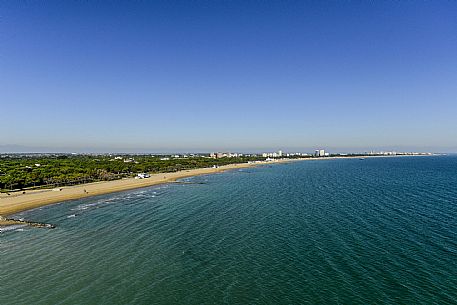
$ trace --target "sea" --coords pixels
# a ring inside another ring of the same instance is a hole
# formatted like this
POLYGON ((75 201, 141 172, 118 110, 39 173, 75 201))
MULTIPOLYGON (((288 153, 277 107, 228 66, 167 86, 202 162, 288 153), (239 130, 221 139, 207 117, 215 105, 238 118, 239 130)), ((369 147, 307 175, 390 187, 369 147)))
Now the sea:
POLYGON ((179 184, 168 184, 64 202, 17 214, 15 218, 54 224, 55 229, 16 226, 0 233, 0 304, 330 304, 457 304, 457 156, 432 156, 428 157, 397 157, 354 159, 311 160, 233 170, 221 173, 182 179, 179 184))

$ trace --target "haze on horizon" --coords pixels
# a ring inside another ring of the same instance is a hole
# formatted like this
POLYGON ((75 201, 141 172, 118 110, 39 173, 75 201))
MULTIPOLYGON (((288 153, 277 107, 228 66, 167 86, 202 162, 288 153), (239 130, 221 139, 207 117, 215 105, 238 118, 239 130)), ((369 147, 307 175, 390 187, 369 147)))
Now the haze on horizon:
POLYGON ((75 2, 63 1, 35 2, 1 1, 0 9, 0 152, 28 151, 97 152, 113 151, 140 152, 203 151, 218 150, 256 151, 276 149, 293 150, 310 150, 319 147, 348 152, 380 149, 457 152, 457 3, 441 1, 427 2, 375 2, 227 1, 75 2))

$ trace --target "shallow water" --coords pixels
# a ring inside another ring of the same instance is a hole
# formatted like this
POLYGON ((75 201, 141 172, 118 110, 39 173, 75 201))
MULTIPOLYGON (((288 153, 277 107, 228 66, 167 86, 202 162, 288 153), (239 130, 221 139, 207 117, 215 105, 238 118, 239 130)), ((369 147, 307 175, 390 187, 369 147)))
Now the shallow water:
POLYGON ((52 230, 23 227, 0 233, 0 304, 421 304, 457 304, 457 157, 407 157, 339 160, 308 161, 246 169, 185 179, 204 184, 187 184, 165 185, 66 202, 18 214, 28 220, 55 224, 57 228, 52 230))

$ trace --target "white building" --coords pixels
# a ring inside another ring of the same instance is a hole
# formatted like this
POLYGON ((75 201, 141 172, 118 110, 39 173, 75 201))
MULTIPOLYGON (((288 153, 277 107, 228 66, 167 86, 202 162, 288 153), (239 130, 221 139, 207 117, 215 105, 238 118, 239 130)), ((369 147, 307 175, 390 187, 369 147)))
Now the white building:
POLYGON ((244 155, 240 153, 224 152, 211 152, 209 156, 211 158, 217 159, 222 158, 226 158, 224 157, 230 158, 234 158, 241 157, 244 155))
POLYGON ((284 155, 282 151, 282 150, 277 151, 279 152, 272 152, 266 153, 262 153, 262 157, 268 158, 266 157, 274 158, 283 157, 284 155))
POLYGON ((150 176, 149 174, 145 173, 138 173, 136 177, 134 178, 139 179, 149 178, 150 176))
POLYGON ((315 156, 320 157, 324 157, 326 154, 324 149, 320 149, 315 151, 315 156))

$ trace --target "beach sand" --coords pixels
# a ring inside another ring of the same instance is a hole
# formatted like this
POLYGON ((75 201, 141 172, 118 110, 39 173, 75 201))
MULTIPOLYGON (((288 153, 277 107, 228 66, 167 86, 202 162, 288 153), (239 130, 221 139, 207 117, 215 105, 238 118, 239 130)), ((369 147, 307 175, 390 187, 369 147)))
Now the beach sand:
MULTIPOLYGON (((311 158, 283 159, 272 161, 258 161, 254 163, 250 163, 232 164, 215 168, 203 168, 186 170, 170 173, 163 173, 153 174, 150 178, 140 179, 128 178, 117 180, 91 183, 74 186, 68 186, 57 189, 47 189, 28 191, 24 194, 18 192, 10 195, 4 194, 0 194, 0 225, 15 224, 3 217, 20 212, 59 202, 116 192, 145 187, 161 184, 173 182, 181 178, 222 172, 227 170, 245 168, 265 164, 273 164, 296 161, 311 160, 350 159, 360 157, 326 157, 324 158, 311 158)), ((370 158, 377 157, 386 157, 384 156, 370 156, 370 158)))
MULTIPOLYGON (((280 160, 273 162, 262 162, 252 163, 232 164, 215 168, 203 168, 186 170, 170 173, 160 173, 151 175, 150 178, 141 179, 129 178, 111 181, 107 181, 84 184, 73 186, 66 186, 55 189, 46 189, 42 190, 28 191, 24 194, 20 193, 13 193, 10 195, 2 194, 0 198, 0 216, 7 216, 19 212, 47 205, 64 201, 78 199, 93 196, 116 192, 173 182, 179 179, 194 176, 215 173, 233 169, 237 169, 250 167, 262 164, 279 163, 293 160, 280 160)), ((7 219, 1 222, 9 222, 7 219)), ((1 224, 6 225, 6 223, 1 224)))

